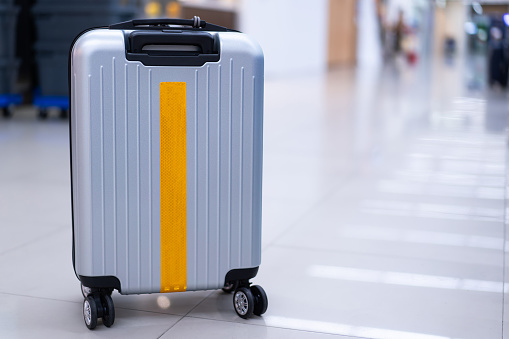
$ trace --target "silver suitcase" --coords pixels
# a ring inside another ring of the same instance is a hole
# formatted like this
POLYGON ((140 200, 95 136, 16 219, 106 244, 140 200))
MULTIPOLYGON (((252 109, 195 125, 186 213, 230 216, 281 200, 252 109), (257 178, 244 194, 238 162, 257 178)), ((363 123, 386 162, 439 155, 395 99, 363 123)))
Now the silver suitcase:
POLYGON ((114 322, 114 309, 111 294, 115 288, 122 294, 160 293, 220 289, 234 293, 234 308, 241 317, 263 314, 267 307, 267 298, 261 286, 251 285, 249 280, 256 276, 261 260, 262 135, 263 113, 263 54, 259 45, 244 34, 207 23, 196 17, 190 20, 176 19, 136 20, 86 31, 77 37, 71 46, 69 66, 70 98, 70 125, 73 231, 73 264, 84 294, 84 316, 87 327, 93 329, 100 317, 108 328, 114 322))

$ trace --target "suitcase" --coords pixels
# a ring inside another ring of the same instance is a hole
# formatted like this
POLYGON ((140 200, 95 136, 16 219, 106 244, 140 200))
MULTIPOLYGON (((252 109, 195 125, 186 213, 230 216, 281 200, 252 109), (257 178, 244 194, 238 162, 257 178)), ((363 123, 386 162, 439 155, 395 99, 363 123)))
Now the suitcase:
POLYGON ((99 317, 108 328, 115 318, 111 292, 116 289, 121 294, 163 293, 219 289, 233 293, 234 310, 243 318, 265 313, 268 299, 262 287, 249 283, 257 273, 261 260, 262 134, 264 76, 262 51, 258 44, 244 34, 211 24, 194 17, 190 20, 178 19, 134 20, 83 32, 72 42, 69 59, 71 172, 73 231, 73 264, 75 272, 82 285, 84 319, 88 328, 93 329, 99 317))

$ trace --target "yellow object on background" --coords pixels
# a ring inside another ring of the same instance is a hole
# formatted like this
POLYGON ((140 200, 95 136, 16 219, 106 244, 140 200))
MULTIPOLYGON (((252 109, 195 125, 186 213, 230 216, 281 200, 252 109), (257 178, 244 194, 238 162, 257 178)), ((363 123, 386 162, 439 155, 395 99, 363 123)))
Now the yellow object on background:
POLYGON ((179 18, 181 13, 181 5, 176 1, 171 1, 173 2, 169 2, 166 6, 166 16, 170 18, 179 18))
POLYGON ((144 8, 145 15, 150 18, 153 18, 161 16, 162 11, 162 7, 160 3, 155 1, 151 1, 147 3, 144 8))
POLYGON ((160 166, 161 234, 161 292, 181 292, 186 290, 187 286, 187 203, 186 142, 186 82, 160 82, 160 166))

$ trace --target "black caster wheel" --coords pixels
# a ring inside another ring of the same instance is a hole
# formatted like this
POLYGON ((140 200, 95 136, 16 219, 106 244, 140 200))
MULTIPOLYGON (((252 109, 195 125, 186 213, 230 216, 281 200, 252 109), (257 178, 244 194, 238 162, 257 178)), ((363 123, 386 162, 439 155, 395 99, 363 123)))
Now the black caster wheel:
POLYGON ((221 289, 226 293, 230 293, 236 290, 238 286, 238 281, 233 281, 231 282, 225 283, 224 287, 221 289))
POLYGON ((254 299, 253 295, 251 291, 248 287, 239 287, 235 292, 233 296, 233 302, 234 308, 237 314, 242 318, 246 319, 250 317, 253 313, 254 307, 254 299))
POLYGON ((113 325, 115 318, 115 311, 113 301, 110 295, 105 294, 101 296, 101 300, 103 308, 103 314, 102 319, 103 323, 106 327, 110 327, 113 325))
POLYGON ((98 317, 97 312, 97 306, 94 297, 91 295, 85 298, 83 305, 83 310, 84 320, 86 325, 88 329, 93 330, 97 325, 97 321, 98 317))
POLYGON ((260 316, 266 312, 268 305, 268 299, 266 294, 264 290, 261 286, 257 285, 252 285, 250 288, 254 298, 254 307, 253 314, 260 316))
POLYGON ((84 286, 81 282, 81 291, 84 298, 87 298, 92 292, 91 288, 84 286))
POLYGON ((0 109, 3 117, 6 118, 10 118, 12 115, 11 111, 9 107, 5 107, 0 109))
POLYGON ((60 119, 63 119, 64 120, 68 118, 68 111, 64 109, 61 109, 59 115, 60 119))
POLYGON ((41 108, 38 113, 38 117, 41 119, 46 119, 48 117, 48 113, 47 109, 43 109, 41 108))

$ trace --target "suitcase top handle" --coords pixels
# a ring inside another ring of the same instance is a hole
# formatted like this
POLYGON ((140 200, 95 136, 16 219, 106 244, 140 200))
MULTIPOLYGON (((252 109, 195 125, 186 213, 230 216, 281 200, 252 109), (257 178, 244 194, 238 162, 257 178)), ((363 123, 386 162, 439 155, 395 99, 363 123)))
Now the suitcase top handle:
POLYGON ((150 19, 137 19, 115 24, 109 26, 110 29, 134 29, 161 30, 193 30, 216 31, 235 31, 221 26, 208 23, 196 16, 192 19, 172 19, 168 18, 150 19))
POLYGON ((127 35, 125 40, 126 46, 126 59, 132 61, 140 61, 146 66, 201 66, 207 62, 217 62, 220 58, 218 39, 215 35, 207 31, 196 31, 192 32, 186 31, 154 31, 134 30, 127 35))

